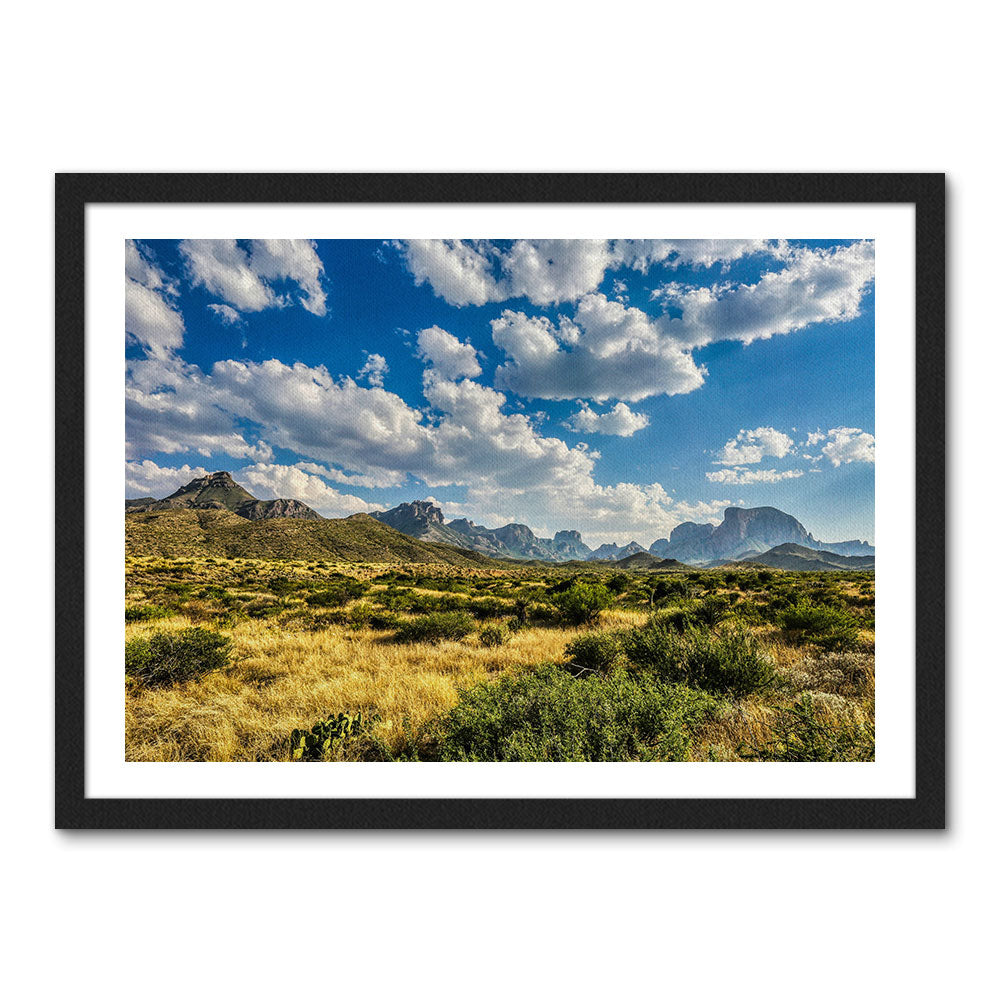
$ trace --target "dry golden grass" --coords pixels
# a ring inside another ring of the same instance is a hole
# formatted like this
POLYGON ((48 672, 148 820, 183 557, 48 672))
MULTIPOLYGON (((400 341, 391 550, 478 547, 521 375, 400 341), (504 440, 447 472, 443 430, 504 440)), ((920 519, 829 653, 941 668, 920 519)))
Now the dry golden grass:
MULTIPOLYGON (((127 638, 202 624, 222 625, 234 643, 232 661, 225 669, 173 687, 147 688, 126 684, 126 759, 134 761, 286 761, 291 732, 338 712, 378 714, 373 734, 393 753, 402 753, 410 736, 450 710, 463 688, 521 669, 563 659, 566 645, 581 629, 536 626, 514 633, 501 647, 485 648, 474 633, 460 642, 397 644, 384 633, 326 621, 324 609, 308 609, 300 591, 287 598, 275 592, 276 580, 313 581, 328 587, 330 578, 349 576, 370 583, 391 568, 383 564, 205 558, 174 560, 129 557, 126 562, 128 605, 171 604, 186 587, 181 615, 126 626, 127 638), (224 625, 226 605, 212 588, 236 598, 236 611, 252 602, 279 613, 273 618, 247 618, 239 614, 224 625)), ((779 628, 762 624, 752 629, 773 659, 782 683, 777 690, 740 699, 695 733, 692 754, 694 760, 738 760, 740 747, 767 742, 777 714, 807 691, 826 718, 874 720, 874 632, 861 632, 860 653, 838 661, 784 641, 779 628)), ((411 567, 422 577, 467 582, 478 581, 510 601, 511 586, 544 597, 545 581, 537 567, 458 567, 443 565, 411 567)), ((621 606, 600 613, 599 628, 624 630, 644 623, 649 612, 621 606)), ((381 580, 360 601, 377 600, 387 587, 381 580)), ((432 596, 442 591, 415 585, 413 594, 432 596)), ((847 581, 842 592, 855 593, 861 587, 847 581)))
MULTIPOLYGON (((572 631, 534 628, 515 634, 503 647, 483 648, 474 635, 460 642, 396 644, 384 641, 386 635, 368 630, 352 631, 340 625, 315 633, 290 633, 268 622, 250 621, 233 628, 234 663, 225 670, 173 688, 132 689, 126 697, 126 758, 130 760, 275 761, 288 759, 288 739, 293 729, 307 727, 331 713, 364 711, 382 716, 374 732, 396 751, 402 743, 404 718, 416 729, 454 705, 460 689, 487 679, 490 675, 560 658, 572 631)), ((128 638, 157 629, 180 629, 192 623, 182 617, 146 625, 128 625, 128 638)))
POLYGON ((716 719, 707 723, 701 728, 692 750, 693 760, 737 761, 740 748, 766 743, 772 735, 775 718, 781 709, 791 707, 802 693, 811 694, 816 712, 829 724, 867 722, 874 725, 875 673, 874 655, 865 652, 827 655, 810 654, 797 647, 776 643, 768 647, 782 681, 778 691, 767 696, 751 695, 731 705, 716 719))

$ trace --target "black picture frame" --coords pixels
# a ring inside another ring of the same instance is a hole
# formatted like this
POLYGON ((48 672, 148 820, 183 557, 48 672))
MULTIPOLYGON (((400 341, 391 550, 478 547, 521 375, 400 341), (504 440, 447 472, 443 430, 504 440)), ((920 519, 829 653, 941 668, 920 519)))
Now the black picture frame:
POLYGON ((214 829, 640 829, 941 829, 945 824, 945 179, 940 173, 799 174, 80 174, 55 176, 55 515, 55 826, 66 829, 191 828, 214 829), (99 799, 86 797, 84 783, 84 717, 85 498, 78 486, 85 481, 86 425, 84 403, 85 288, 85 211, 87 204, 114 203, 904 203, 916 206, 916 528, 915 797, 894 799, 490 799, 99 799))

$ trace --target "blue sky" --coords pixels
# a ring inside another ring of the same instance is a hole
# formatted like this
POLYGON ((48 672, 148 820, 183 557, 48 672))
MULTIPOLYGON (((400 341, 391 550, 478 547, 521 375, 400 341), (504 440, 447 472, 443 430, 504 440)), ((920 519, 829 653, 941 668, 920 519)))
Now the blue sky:
POLYGON ((511 521, 525 522, 539 535, 576 527, 590 544, 636 539, 645 546, 684 520, 719 522, 726 505, 774 505, 796 516, 821 540, 874 537, 874 245, 868 240, 205 240, 139 240, 126 245, 126 496, 164 496, 203 471, 227 469, 258 497, 297 497, 329 517, 387 508, 405 500, 435 498, 449 517, 464 516, 491 527, 511 521))

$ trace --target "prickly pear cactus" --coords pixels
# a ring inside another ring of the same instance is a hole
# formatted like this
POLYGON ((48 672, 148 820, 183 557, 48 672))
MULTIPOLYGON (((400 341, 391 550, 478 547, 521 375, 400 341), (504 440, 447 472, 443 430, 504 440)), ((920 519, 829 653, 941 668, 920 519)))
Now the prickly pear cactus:
POLYGON ((361 712, 353 716, 341 712, 318 722, 309 730, 294 729, 291 736, 291 761, 321 761, 329 759, 330 752, 337 742, 359 734, 374 721, 375 717, 365 718, 361 712))

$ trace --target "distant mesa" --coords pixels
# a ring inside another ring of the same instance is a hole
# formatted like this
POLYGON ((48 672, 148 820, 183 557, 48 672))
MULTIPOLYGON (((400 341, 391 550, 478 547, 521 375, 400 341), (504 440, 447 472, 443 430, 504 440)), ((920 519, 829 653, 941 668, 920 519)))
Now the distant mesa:
POLYGON ((300 501, 292 499, 258 500, 236 482, 228 472, 220 471, 195 479, 166 498, 159 500, 149 497, 125 501, 126 512, 132 513, 182 509, 211 510, 228 510, 248 520, 260 520, 274 518, 288 518, 312 520, 323 520, 320 514, 300 501))
POLYGON ((706 565, 745 560, 783 545, 790 543, 808 550, 821 550, 834 555, 874 557, 876 549, 866 542, 858 540, 829 543, 816 540, 796 518, 773 507, 744 508, 730 507, 725 510, 723 522, 718 526, 688 522, 678 525, 668 538, 661 538, 651 544, 649 550, 654 555, 696 565, 706 565))

